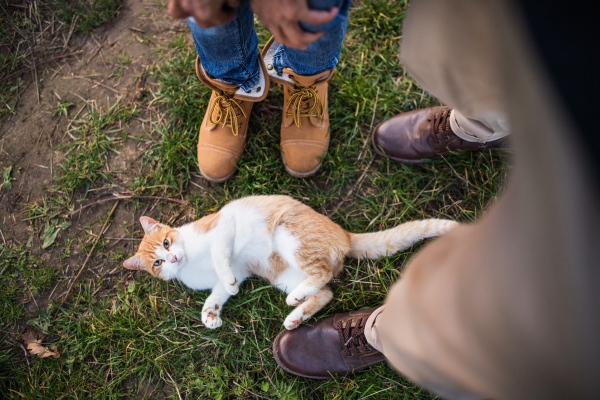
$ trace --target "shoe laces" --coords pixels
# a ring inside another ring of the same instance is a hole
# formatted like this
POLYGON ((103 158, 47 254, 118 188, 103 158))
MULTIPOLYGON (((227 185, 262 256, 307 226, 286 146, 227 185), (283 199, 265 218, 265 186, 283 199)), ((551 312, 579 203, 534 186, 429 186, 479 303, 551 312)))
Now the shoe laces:
POLYGON ((353 319, 347 320, 345 326, 342 321, 338 321, 337 329, 342 346, 343 347, 342 352, 351 357, 357 354, 368 353, 374 350, 367 341, 364 333, 366 322, 363 318, 360 318, 356 326, 352 327, 353 319))
POLYGON ((293 117, 295 125, 300 129, 301 127, 301 117, 316 117, 321 119, 323 118, 324 110, 323 104, 316 91, 315 86, 300 86, 298 82, 291 75, 291 78, 295 84, 294 88, 289 88, 290 96, 287 105, 287 117, 293 117))
POLYGON ((441 112, 436 114, 430 119, 431 127, 431 134, 434 139, 438 144, 441 142, 439 137, 437 135, 443 136, 446 141, 450 140, 449 134, 453 133, 450 124, 450 115, 452 110, 448 108, 441 112))
POLYGON ((218 125, 222 124, 223 127, 227 126, 231 127, 234 136, 238 136, 240 123, 238 123, 238 110, 244 118, 247 118, 246 114, 237 100, 230 94, 224 93, 216 97, 209 114, 211 123, 218 125), (214 113, 215 109, 217 112, 215 118, 214 113))

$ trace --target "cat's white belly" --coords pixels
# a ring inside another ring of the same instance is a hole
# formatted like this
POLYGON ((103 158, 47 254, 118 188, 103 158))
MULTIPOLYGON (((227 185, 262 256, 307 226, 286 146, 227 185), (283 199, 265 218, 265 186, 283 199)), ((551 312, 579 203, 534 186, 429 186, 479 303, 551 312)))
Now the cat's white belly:
POLYGON ((292 268, 288 268, 278 276, 274 283, 274 286, 288 294, 293 290, 309 276, 304 272, 302 270, 291 267, 292 268))
POLYGON ((214 270, 209 270, 202 268, 195 268, 190 266, 186 268, 185 267, 178 271, 178 277, 183 284, 190 288, 194 290, 203 290, 212 289, 215 285, 219 278, 214 270))

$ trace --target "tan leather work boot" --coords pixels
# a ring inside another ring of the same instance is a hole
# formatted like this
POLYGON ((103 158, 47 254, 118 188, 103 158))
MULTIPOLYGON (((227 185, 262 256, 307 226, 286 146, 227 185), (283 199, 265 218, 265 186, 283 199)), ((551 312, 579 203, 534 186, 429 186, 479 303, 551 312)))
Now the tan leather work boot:
POLYGON ((201 174, 208 180, 219 183, 225 181, 235 174, 237 163, 243 151, 247 136, 248 120, 254 103, 263 100, 267 95, 270 81, 263 61, 259 57, 260 71, 259 82, 249 91, 245 91, 235 84, 230 84, 209 77, 202 67, 198 57, 196 61, 196 73, 201 82, 213 91, 200 129, 198 145, 198 161, 201 174))
POLYGON ((329 118, 327 101, 328 97, 328 82, 333 75, 333 71, 325 71, 319 74, 311 76, 296 75, 291 69, 285 68, 280 75, 275 72, 273 65, 273 57, 279 45, 272 37, 263 50, 263 56, 271 80, 283 85, 284 95, 284 101, 281 131, 281 144, 282 158, 286 171, 295 177, 304 178, 315 174, 321 166, 321 157, 326 153, 329 143, 329 118))

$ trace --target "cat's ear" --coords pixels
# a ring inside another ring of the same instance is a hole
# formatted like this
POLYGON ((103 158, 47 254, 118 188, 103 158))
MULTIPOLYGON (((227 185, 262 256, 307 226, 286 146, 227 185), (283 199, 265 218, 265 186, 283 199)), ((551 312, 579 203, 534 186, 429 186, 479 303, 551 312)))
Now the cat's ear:
POLYGON ((132 257, 125 261, 124 260, 123 266, 128 269, 135 270, 145 270, 145 269, 141 261, 141 257, 138 253, 132 257))
POLYGON ((149 217, 142 216, 141 218, 140 216, 140 222, 142 226, 145 233, 145 234, 149 234, 161 228, 162 226, 163 225, 149 217))

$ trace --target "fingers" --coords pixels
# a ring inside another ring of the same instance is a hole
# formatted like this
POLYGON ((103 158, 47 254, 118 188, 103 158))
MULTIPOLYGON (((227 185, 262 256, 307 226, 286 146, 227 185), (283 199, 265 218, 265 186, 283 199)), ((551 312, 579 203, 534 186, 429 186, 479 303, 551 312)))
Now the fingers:
POLYGON ((168 14, 173 18, 180 19, 187 18, 190 14, 184 11, 181 6, 179 0, 171 0, 168 5, 168 14))
POLYGON ((303 50, 306 50, 307 45, 319 39, 326 32, 309 32, 302 30, 296 21, 293 23, 286 24, 281 27, 281 33, 284 38, 284 41, 280 43, 292 48, 303 50))
POLYGON ((306 10, 303 14, 299 19, 302 21, 312 25, 320 25, 325 24, 331 22, 335 18, 339 11, 338 7, 334 7, 328 11, 306 10))
POLYGON ((224 25, 236 17, 235 6, 239 4, 238 0, 217 1, 209 0, 171 0, 168 7, 169 14, 174 18, 186 18, 190 16, 194 17, 195 22, 202 28, 205 29, 215 26, 224 25))
POLYGON ((234 19, 236 14, 234 9, 225 5, 225 3, 217 1, 208 3, 195 1, 191 0, 191 4, 192 8, 191 13, 197 23, 201 28, 206 29, 216 26, 223 25, 234 19))

